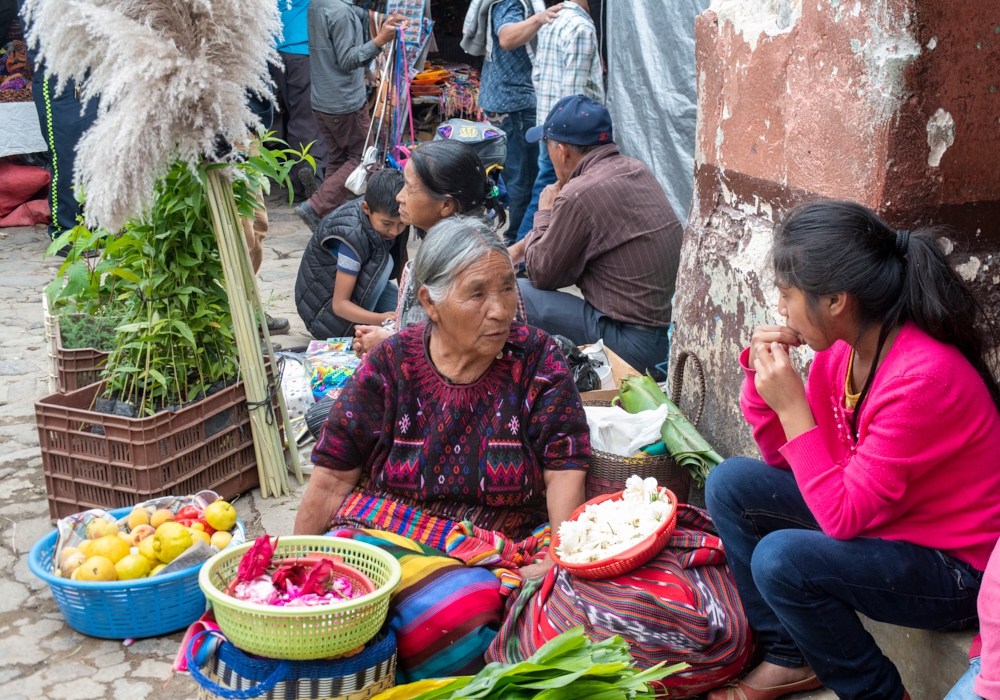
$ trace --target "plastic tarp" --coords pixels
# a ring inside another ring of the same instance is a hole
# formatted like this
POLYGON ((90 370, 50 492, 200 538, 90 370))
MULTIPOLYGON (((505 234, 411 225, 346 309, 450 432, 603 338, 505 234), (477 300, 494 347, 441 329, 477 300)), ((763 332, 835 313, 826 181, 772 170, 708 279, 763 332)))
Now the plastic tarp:
POLYGON ((0 157, 25 153, 42 152, 48 150, 40 128, 38 114, 34 102, 5 102, 0 104, 0 157))
POLYGON ((622 152, 645 163, 661 183, 679 219, 685 222, 692 197, 697 103, 694 24, 696 16, 708 9, 710 0, 614 0, 607 5, 608 106, 613 118, 615 140, 622 152))

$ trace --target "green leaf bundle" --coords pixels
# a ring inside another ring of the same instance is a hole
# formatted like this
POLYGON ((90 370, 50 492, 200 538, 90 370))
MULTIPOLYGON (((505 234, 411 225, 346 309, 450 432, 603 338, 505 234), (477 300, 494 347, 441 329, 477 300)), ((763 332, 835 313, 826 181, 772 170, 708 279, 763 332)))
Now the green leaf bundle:
POLYGON ((586 636, 583 627, 577 627, 554 638, 540 648, 526 661, 514 664, 491 663, 475 676, 458 678, 450 685, 414 696, 414 700, 635 700, 658 697, 651 683, 688 668, 687 664, 678 664, 666 667, 661 663, 645 671, 639 671, 625 641, 618 635, 596 643, 586 636))
POLYGON ((655 410, 661 405, 668 405, 668 415, 661 428, 661 437, 668 451, 677 463, 687 467, 697 485, 703 486, 710 470, 723 461, 722 457, 715 451, 678 407, 666 396, 655 381, 648 375, 644 377, 627 377, 623 382, 614 403, 620 402, 623 408, 630 413, 637 413, 647 410, 655 410))

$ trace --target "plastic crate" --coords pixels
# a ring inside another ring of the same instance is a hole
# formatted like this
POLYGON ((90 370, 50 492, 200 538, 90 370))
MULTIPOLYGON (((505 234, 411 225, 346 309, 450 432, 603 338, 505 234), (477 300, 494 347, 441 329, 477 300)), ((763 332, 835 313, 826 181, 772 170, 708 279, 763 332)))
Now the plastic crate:
POLYGON ((50 513, 53 520, 92 508, 113 509, 129 507, 149 499, 174 494, 213 490, 227 500, 260 484, 244 386, 240 382, 177 412, 164 411, 145 418, 128 418, 89 410, 104 386, 98 382, 73 392, 52 394, 34 402, 50 513), (104 433, 93 431, 97 425, 104 433))
MULTIPOLYGON (((31 572, 47 583, 67 623, 76 631, 94 637, 113 639, 139 638, 157 636, 185 628, 205 613, 206 601, 199 585, 200 565, 150 578, 109 582, 90 582, 74 581, 53 575, 50 566, 59 531, 53 530, 36 543, 30 551, 28 562, 31 572)), ((113 516, 122 517, 131 512, 129 508, 110 511, 113 516)), ((245 533, 244 523, 238 520, 237 527, 245 533)))
POLYGON ((69 349, 63 348, 62 343, 58 317, 56 317, 54 325, 54 337, 56 353, 56 370, 58 391, 65 393, 75 391, 100 380, 100 374, 110 354, 93 348, 69 349))

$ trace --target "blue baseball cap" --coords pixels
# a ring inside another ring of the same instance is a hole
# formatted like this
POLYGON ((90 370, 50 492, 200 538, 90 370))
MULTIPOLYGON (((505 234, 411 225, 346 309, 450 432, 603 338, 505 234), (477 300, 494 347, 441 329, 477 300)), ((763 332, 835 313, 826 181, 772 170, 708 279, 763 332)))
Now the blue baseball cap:
POLYGON ((538 125, 527 130, 525 137, 529 143, 535 143, 543 138, 578 146, 589 146, 613 143, 613 132, 611 116, 604 105, 583 95, 573 95, 562 99, 553 107, 542 125, 538 125))

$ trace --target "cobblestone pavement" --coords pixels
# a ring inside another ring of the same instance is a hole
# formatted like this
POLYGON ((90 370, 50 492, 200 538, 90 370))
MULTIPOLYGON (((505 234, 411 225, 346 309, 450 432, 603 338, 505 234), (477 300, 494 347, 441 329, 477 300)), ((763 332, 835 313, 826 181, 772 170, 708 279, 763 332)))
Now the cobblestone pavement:
MULTIPOLYGON (((182 633, 137 641, 126 648, 121 642, 87 637, 72 630, 64 621, 47 586, 30 573, 26 557, 31 546, 54 527, 49 519, 33 402, 49 393, 41 298, 42 289, 56 276, 60 258, 41 259, 48 241, 43 227, 0 230, 0 419, 0 699, 60 700, 105 698, 119 700, 149 698, 180 699, 197 697, 197 686, 189 677, 177 673, 165 687, 182 633)), ((292 333, 275 338, 286 348, 307 343, 309 338, 294 309, 293 286, 301 254, 310 233, 276 193, 268 198, 270 226, 259 280, 262 298, 269 301, 269 313, 290 318, 292 333)), ((292 477, 292 497, 261 499, 258 492, 245 494, 235 503, 253 538, 265 530, 272 534, 289 534, 302 490, 292 477)))

